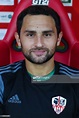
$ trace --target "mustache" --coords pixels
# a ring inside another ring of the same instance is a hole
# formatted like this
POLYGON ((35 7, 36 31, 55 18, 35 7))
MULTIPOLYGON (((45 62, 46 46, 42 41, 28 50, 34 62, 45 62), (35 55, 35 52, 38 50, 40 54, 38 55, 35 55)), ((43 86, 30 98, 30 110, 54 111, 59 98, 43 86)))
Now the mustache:
POLYGON ((49 49, 47 48, 38 47, 30 49, 30 53, 32 51, 38 50, 42 50, 49 51, 49 49))

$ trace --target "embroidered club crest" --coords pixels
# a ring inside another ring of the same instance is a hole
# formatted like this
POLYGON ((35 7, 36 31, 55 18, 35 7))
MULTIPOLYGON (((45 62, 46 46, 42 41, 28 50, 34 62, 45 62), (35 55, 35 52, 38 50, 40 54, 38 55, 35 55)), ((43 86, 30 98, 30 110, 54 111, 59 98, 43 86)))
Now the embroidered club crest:
POLYGON ((55 96, 57 97, 53 97, 52 100, 52 106, 54 110, 56 113, 57 114, 59 114, 65 109, 67 101, 66 99, 60 96, 55 96))

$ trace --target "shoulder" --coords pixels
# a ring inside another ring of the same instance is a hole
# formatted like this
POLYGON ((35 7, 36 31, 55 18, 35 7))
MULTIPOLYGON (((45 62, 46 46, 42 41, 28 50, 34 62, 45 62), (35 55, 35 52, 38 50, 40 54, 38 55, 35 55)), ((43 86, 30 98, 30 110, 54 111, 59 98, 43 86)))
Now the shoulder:
POLYGON ((24 61, 18 61, 20 62, 16 62, 5 66, 0 67, 0 75, 11 73, 15 73, 16 72, 21 68, 22 68, 22 62, 24 61))
POLYGON ((19 74, 21 69, 22 71, 21 67, 22 69, 22 65, 23 61, 19 61, 21 62, 16 62, 12 64, 7 65, 2 67, 0 67, 0 84, 2 85, 7 83, 8 82, 9 84, 10 81, 14 81, 16 77, 17 71, 19 74))
POLYGON ((12 64, 7 65, 2 67, 0 67, 0 102, 3 103, 3 96, 5 92, 6 91, 7 91, 6 93, 8 96, 8 94, 11 90, 14 83, 16 79, 17 72, 21 73, 19 72, 21 72, 20 69, 21 71, 23 61, 19 61, 21 62, 16 62, 12 64), (9 89, 8 90, 8 88, 9 88, 9 89))
POLYGON ((79 78, 79 69, 73 68, 64 64, 60 63, 59 64, 59 73, 62 74, 70 76, 72 78, 79 78))

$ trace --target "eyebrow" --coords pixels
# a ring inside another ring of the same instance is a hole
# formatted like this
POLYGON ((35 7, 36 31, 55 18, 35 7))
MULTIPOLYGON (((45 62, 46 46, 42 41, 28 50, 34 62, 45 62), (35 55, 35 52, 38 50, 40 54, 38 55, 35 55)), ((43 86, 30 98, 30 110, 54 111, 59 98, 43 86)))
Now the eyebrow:
MULTIPOLYGON (((52 30, 45 30, 47 31, 42 31, 42 33, 54 33, 54 31, 52 30)), ((32 33, 36 33, 36 31, 32 30, 25 30, 24 33, 28 32, 32 33)))
POLYGON ((46 30, 48 31, 43 31, 43 33, 53 33, 55 31, 51 30, 46 30))

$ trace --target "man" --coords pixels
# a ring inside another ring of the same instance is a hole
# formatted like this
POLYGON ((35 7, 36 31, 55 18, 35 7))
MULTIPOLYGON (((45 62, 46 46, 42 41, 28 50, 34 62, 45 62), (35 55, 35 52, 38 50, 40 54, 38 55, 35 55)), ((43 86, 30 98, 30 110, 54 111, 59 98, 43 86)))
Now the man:
POLYGON ((61 30, 60 23, 60 19, 58 15, 55 11, 50 8, 46 6, 31 6, 21 12, 17 19, 17 31, 15 34, 15 36, 18 46, 22 48, 23 55, 25 56, 25 61, 16 62, 16 63, 5 66, 0 68, 0 113, 2 117, 4 115, 13 118, 67 118, 65 117, 72 118, 79 118, 78 113, 78 103, 77 97, 76 90, 71 84, 67 84, 47 83, 43 83, 52 79, 53 75, 64 74, 68 76, 77 75, 79 75, 79 72, 76 68, 75 70, 67 66, 54 61, 54 56, 56 48, 56 47, 60 45, 61 39, 63 34, 61 30), (33 82, 38 82, 36 83, 33 82))

